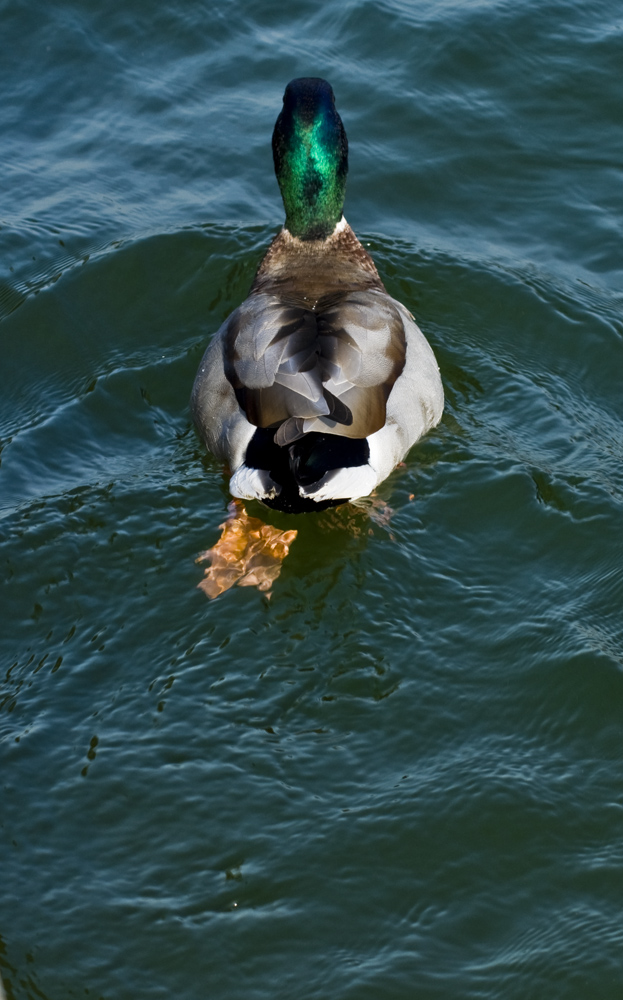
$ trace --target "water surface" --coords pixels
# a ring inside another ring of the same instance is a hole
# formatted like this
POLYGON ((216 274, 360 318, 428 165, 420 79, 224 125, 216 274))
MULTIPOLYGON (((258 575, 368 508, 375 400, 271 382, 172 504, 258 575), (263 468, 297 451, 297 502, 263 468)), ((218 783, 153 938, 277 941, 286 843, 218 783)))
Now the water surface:
POLYGON ((616 3, 374 0, 138 4, 0 2, 3 151, 0 167, 0 553, 3 581, 0 677, 0 970, 9 1000, 301 997, 307 1000, 619 999, 622 990, 623 864, 622 302, 623 19, 616 3), (348 508, 295 518, 270 512, 270 524, 299 531, 271 599, 238 587, 210 603, 196 587, 203 573, 193 559, 216 540, 229 502, 225 478, 191 429, 187 397, 210 334, 242 299, 282 215, 269 140, 287 80, 316 73, 333 84, 351 146, 346 216, 373 255, 390 292, 412 309, 439 358, 447 401, 444 419, 379 490, 392 513, 389 523, 348 508))

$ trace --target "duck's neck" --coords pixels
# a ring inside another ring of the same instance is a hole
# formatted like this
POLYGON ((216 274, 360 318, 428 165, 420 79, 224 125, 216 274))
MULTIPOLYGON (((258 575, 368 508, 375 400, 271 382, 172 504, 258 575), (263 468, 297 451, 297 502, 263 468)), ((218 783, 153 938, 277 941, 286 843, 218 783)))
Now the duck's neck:
POLYGON ((273 135, 273 151, 276 173, 286 212, 285 226, 292 235, 303 240, 325 239, 332 233, 342 217, 348 161, 348 150, 346 137, 341 120, 334 106, 331 93, 331 100, 316 100, 306 105, 300 101, 290 106, 286 98, 273 135))

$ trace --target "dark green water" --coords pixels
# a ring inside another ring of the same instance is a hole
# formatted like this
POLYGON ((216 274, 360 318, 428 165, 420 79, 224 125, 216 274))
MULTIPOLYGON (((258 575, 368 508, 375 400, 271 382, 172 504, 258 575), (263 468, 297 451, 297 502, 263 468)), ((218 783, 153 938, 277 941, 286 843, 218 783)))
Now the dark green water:
POLYGON ((617 2, 416 0, 89 4, 1 1, 0 6, 0 340, 0 557, 2 569, 0 692, 0 970, 9 1000, 138 1000, 216 998, 331 1000, 619 1000, 623 995, 623 258, 623 15, 617 2), (316 73, 331 81, 351 144, 346 217, 371 250, 390 291, 414 312, 439 358, 447 399, 444 420, 380 490, 394 514, 388 527, 349 511, 265 519, 300 531, 269 601, 255 590, 235 588, 210 604, 200 592, 195 555, 216 541, 228 501, 226 481, 191 429, 187 398, 208 337, 245 295, 262 252, 283 218, 269 140, 287 80, 316 73))

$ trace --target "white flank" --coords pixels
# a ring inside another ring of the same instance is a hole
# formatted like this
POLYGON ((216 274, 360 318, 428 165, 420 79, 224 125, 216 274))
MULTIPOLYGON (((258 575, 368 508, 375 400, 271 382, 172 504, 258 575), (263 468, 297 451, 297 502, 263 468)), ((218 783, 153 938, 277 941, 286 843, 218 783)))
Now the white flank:
POLYGON ((243 463, 232 476, 229 486, 232 495, 241 499, 253 499, 262 500, 279 495, 280 489, 271 479, 267 471, 250 468, 243 463))
POLYGON ((367 464, 363 466, 333 470, 325 474, 319 482, 309 487, 299 487, 300 495, 318 502, 334 499, 352 500, 365 496, 372 492, 378 481, 378 476, 371 467, 367 464))

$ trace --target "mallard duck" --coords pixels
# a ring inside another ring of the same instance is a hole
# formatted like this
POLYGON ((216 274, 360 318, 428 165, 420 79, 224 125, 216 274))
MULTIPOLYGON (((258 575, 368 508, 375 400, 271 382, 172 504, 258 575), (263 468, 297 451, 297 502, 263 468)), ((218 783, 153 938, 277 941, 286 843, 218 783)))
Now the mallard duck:
POLYGON ((342 215, 348 160, 348 142, 330 84, 319 78, 297 78, 288 84, 272 138, 274 165, 286 212, 285 225, 272 242, 259 267, 248 297, 223 323, 204 354, 193 387, 191 406, 194 420, 209 450, 231 468, 230 491, 234 497, 258 500, 273 508, 293 513, 323 508, 370 495, 404 457, 411 446, 440 421, 445 398, 434 353, 407 308, 387 293, 373 261, 342 215))

